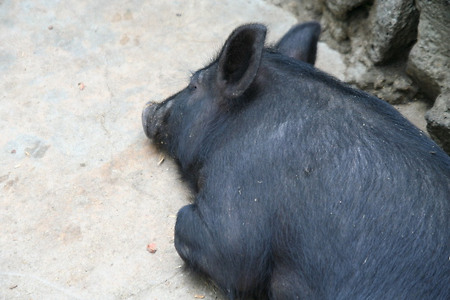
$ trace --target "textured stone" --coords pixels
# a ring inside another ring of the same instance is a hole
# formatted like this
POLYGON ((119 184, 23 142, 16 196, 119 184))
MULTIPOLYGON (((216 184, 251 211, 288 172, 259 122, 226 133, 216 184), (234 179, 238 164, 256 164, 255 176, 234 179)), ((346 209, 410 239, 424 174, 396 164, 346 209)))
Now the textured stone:
POLYGON ((434 104, 433 108, 426 113, 425 118, 427 122, 427 129, 430 135, 446 152, 450 154, 450 91, 439 95, 434 104))
POLYGON ((410 47, 416 39, 417 33, 417 26, 419 18, 419 13, 414 4, 414 0, 386 0, 384 1, 375 1, 370 13, 371 33, 371 39, 369 53, 372 60, 375 64, 380 64, 384 63, 397 54, 404 52, 406 48, 410 47))
POLYGON ((327 0, 326 3, 327 8, 338 18, 342 19, 346 17, 348 12, 352 10, 357 7, 369 2, 368 0, 327 0))
POLYGON ((446 0, 438 0, 430 1, 418 0, 418 6, 420 13, 420 19, 418 27, 418 41, 411 50, 406 71, 416 80, 420 87, 429 97, 434 99, 443 89, 450 89, 450 1, 446 0))
POLYGON ((447 153, 450 153, 450 106, 449 102, 450 94, 450 19, 450 1, 446 0, 436 0, 432 1, 418 0, 417 5, 420 12, 420 18, 418 28, 418 42, 415 44, 410 53, 407 66, 407 72, 418 84, 422 92, 432 99, 436 99, 434 106, 426 116, 427 124, 427 129, 432 137, 442 146, 447 153))
POLYGON ((417 88, 409 77, 396 71, 396 69, 392 67, 377 67, 367 68, 360 64, 356 64, 348 68, 346 80, 359 88, 368 92, 392 104, 404 104, 409 102, 417 92, 417 88), (393 76, 384 76, 389 73, 393 76))
POLYGON ((334 40, 335 40, 339 43, 343 42, 348 39, 348 23, 343 20, 337 19, 336 19, 332 13, 327 10, 324 10, 323 15, 324 24, 326 29, 330 34, 334 40))

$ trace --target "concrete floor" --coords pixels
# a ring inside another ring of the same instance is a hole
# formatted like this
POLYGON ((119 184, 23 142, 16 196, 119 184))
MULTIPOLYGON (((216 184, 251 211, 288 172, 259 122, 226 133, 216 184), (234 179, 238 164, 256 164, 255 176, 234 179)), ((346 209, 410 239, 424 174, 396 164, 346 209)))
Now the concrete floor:
MULTIPOLYGON (((235 26, 247 22, 262 22, 270 26, 269 40, 274 41, 297 22, 293 15, 261 0, 189 1, 114 1, 0 0, 0 286, 0 299, 224 299, 212 285, 186 271, 173 246, 173 229, 177 210, 189 201, 188 192, 177 176, 175 165, 167 159, 159 165, 160 155, 149 144, 141 128, 140 114, 145 101, 163 99, 186 85, 190 70, 196 70, 212 58, 235 26), (153 254, 146 250, 149 243, 154 243, 158 251, 153 254)), ((321 43, 318 66, 341 77, 346 69, 338 54, 321 43)))

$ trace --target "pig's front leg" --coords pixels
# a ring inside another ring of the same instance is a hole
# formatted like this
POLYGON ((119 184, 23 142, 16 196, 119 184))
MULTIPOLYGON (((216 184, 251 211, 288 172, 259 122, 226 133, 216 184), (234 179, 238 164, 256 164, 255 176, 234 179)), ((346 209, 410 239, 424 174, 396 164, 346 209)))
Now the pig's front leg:
POLYGON ((192 268, 205 274, 212 278, 225 293, 232 299, 242 292, 246 293, 253 290, 260 284, 262 279, 259 274, 267 273, 259 269, 264 265, 261 261, 261 257, 265 257, 258 250, 257 242, 251 239, 253 237, 240 238, 240 229, 234 230, 229 235, 226 230, 233 224, 228 224, 229 220, 224 222, 220 215, 210 218, 205 219, 196 204, 191 204, 183 207, 178 213, 175 229, 175 248, 184 261, 192 268), (230 240, 239 240, 237 243, 230 242, 230 240))
POLYGON ((211 264, 214 259, 214 255, 212 255, 215 251, 210 233, 207 228, 206 225, 199 214, 197 204, 191 204, 185 206, 179 210, 175 228, 175 248, 183 260, 192 268, 208 273, 207 266, 211 264))
POLYGON ((227 293, 232 295, 235 289, 230 282, 234 276, 230 274, 226 275, 226 265, 220 257, 226 249, 217 249, 217 243, 211 233, 211 230, 205 222, 196 204, 191 204, 185 206, 179 210, 175 228, 175 247, 178 253, 188 266, 209 276, 227 293))

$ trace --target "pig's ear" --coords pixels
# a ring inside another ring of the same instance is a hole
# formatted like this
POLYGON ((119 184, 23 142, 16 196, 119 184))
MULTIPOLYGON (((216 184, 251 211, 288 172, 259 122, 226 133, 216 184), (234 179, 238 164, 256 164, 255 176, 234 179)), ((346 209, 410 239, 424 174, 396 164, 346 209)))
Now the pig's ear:
POLYGON ((320 24, 316 22, 307 22, 305 23, 299 24, 291 28, 280 40, 276 45, 276 47, 280 53, 288 56, 314 65, 316 59, 317 45, 319 38, 321 30, 320 24))
POLYGON ((239 27, 232 32, 225 44, 219 56, 218 61, 217 83, 220 90, 226 98, 235 98, 243 94, 254 80, 260 65, 267 30, 264 25, 256 24, 250 24, 239 27))

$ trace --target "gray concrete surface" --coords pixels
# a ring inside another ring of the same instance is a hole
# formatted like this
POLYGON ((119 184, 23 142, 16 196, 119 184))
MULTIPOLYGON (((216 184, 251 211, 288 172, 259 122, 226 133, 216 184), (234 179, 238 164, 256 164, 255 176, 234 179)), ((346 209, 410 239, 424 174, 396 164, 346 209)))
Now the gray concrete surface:
MULTIPOLYGON (((262 22, 270 26, 269 40, 274 41, 297 21, 292 15, 261 0, 189 1, 115 1, 0 0, 0 295, 0 299, 224 299, 214 286, 186 271, 173 246, 173 229, 177 210, 190 201, 188 192, 178 177, 174 163, 168 159, 159 165, 160 155, 149 144, 141 128, 141 109, 146 101, 163 99, 185 85, 190 71, 199 68, 213 57, 233 28, 243 22, 262 22), (150 243, 156 244, 157 252, 150 254, 145 247, 150 243)), ((318 66, 342 77, 345 69, 337 53, 320 44, 318 66)))

